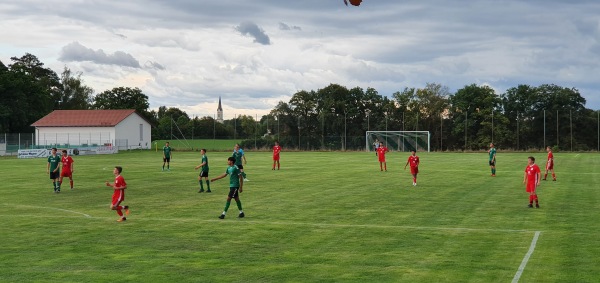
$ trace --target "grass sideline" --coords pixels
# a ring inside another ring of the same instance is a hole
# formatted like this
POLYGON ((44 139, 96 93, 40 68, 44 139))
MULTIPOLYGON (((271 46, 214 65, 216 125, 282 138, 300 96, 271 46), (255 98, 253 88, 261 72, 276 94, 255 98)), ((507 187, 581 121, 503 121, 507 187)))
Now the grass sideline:
MULTIPOLYGON (((171 172, 161 172, 162 156, 160 151, 131 151, 113 155, 75 156, 75 190, 70 192, 66 181, 61 194, 53 194, 44 159, 2 159, 0 165, 5 179, 0 204, 0 239, 0 282, 92 282, 97 281, 162 282, 511 282, 537 231, 542 233, 521 277, 521 282, 595 282, 600 276, 598 257, 600 253, 600 189, 600 158, 595 154, 555 154, 558 182, 544 181, 539 190, 541 209, 526 209, 527 199, 522 180, 528 153, 498 153, 498 177, 490 178, 486 153, 422 153, 418 187, 413 187, 409 172, 402 170, 409 153, 388 153, 388 172, 380 172, 374 153, 310 152, 282 152, 282 171, 271 171, 271 154, 264 152, 247 152, 246 171, 250 180, 241 196, 247 218, 237 219, 237 207, 233 203, 225 220, 217 219, 224 206, 228 185, 226 178, 213 183, 211 194, 198 194, 197 172, 192 169, 201 160, 198 152, 182 152, 173 157, 171 172), (112 191, 103 185, 104 180, 113 180, 112 167, 121 165, 128 187, 125 204, 131 206, 132 213, 126 223, 116 223, 117 214, 108 208, 112 191)), ((208 152, 213 178, 225 170, 227 152, 208 152)), ((543 168, 545 154, 534 154, 543 168)))

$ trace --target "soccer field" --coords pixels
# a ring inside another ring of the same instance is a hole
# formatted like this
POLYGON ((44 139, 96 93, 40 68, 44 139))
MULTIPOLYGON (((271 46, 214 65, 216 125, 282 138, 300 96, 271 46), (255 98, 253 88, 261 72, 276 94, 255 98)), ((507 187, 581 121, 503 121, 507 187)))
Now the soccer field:
MULTIPOLYGON (((543 181, 538 190, 541 209, 527 208, 528 196, 522 183, 528 153, 498 153, 497 177, 491 178, 486 153, 419 153, 421 162, 417 188, 413 187, 409 169, 403 170, 409 153, 388 152, 388 172, 380 172, 376 155, 364 152, 281 152, 281 171, 271 171, 271 154, 266 152, 246 152, 248 180, 241 197, 246 218, 238 219, 234 201, 225 219, 217 219, 223 209, 228 189, 228 178, 211 183, 212 193, 198 193, 197 171, 192 168, 201 162, 198 152, 174 152, 170 172, 161 172, 162 152, 140 151, 113 155, 75 156, 75 191, 68 190, 68 181, 64 183, 60 194, 54 194, 47 174, 45 159, 0 159, 0 167, 5 178, 0 201, 0 282, 92 282, 96 281, 161 282, 512 282, 597 282, 600 277, 600 189, 600 159, 597 153, 555 153, 557 182, 543 181), (124 204, 132 207, 127 222, 117 223, 118 215, 109 209, 112 192, 103 181, 113 181, 112 168, 121 165, 128 187, 124 204)), ((208 152, 211 178, 225 171, 228 152, 208 152)), ((534 153, 541 168, 545 165, 546 153, 534 153)))

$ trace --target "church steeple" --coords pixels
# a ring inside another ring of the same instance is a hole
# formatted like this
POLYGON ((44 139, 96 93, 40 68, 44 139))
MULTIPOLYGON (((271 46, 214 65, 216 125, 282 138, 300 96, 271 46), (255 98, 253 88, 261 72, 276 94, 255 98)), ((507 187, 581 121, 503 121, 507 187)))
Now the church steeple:
POLYGON ((217 122, 222 123, 224 122, 223 117, 223 111, 221 103, 221 98, 219 95, 219 99, 217 111, 217 122))

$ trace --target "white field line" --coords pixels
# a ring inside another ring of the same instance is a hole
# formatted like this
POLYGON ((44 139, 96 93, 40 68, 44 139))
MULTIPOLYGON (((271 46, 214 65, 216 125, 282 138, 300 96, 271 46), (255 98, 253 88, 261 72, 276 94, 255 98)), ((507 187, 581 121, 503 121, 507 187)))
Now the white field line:
MULTIPOLYGON (((185 222, 220 222, 230 224, 253 224, 264 225, 287 226, 293 225, 298 226, 326 227, 349 228, 365 228, 384 229, 427 230, 450 231, 477 232, 493 232, 516 233, 526 233, 535 232, 532 230, 510 229, 476 228, 452 227, 411 226, 393 225, 350 224, 321 223, 299 222, 282 222, 258 221, 238 220, 237 217, 233 216, 233 221, 231 220, 184 218, 157 218, 139 217, 141 218, 129 217, 133 221, 152 221, 185 222)), ((24 214, 14 215, 0 214, 0 217, 15 217, 38 218, 75 218, 72 216, 50 215, 28 215, 24 214)), ((95 217, 82 213, 73 211, 63 210, 64 211, 83 215, 87 218, 102 220, 112 220, 118 216, 112 217, 95 217)), ((108 209, 106 213, 111 213, 108 209)))
POLYGON ((524 257, 512 281, 513 283, 517 283, 519 280, 527 264, 530 257, 533 253, 535 249, 537 241, 541 232, 540 231, 536 231, 528 251, 524 257))
POLYGON ((77 214, 82 215, 88 218, 92 218, 93 217, 89 215, 84 213, 71 210, 63 209, 59 208, 47 207, 38 206, 20 205, 14 205, 14 207, 26 207, 31 208, 46 209, 62 211, 77 214))

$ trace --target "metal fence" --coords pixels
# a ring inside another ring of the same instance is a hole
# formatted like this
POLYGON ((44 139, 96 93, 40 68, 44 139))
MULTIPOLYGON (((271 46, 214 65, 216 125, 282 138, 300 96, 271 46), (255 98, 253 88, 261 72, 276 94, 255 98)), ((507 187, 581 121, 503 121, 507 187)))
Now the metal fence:
MULTIPOLYGON (((56 147, 57 148, 90 148, 102 146, 115 146, 120 150, 132 149, 129 145, 127 139, 116 139, 108 133, 64 133, 42 134, 36 137, 34 133, 4 133, 0 135, 0 156, 9 155, 16 155, 18 150, 27 149, 39 149, 56 147)), ((136 144, 133 148, 139 148, 136 144)))

